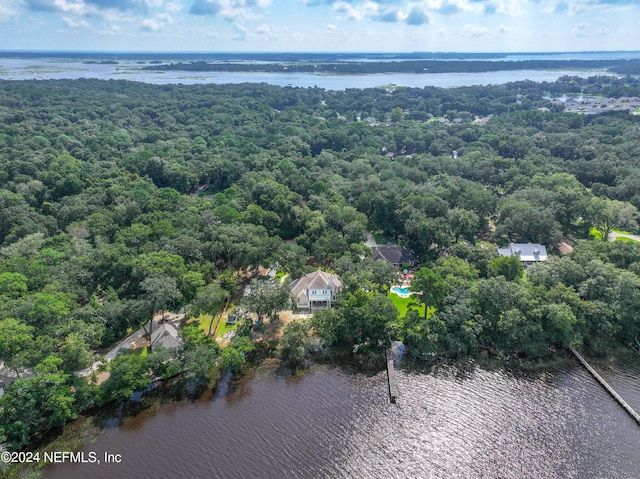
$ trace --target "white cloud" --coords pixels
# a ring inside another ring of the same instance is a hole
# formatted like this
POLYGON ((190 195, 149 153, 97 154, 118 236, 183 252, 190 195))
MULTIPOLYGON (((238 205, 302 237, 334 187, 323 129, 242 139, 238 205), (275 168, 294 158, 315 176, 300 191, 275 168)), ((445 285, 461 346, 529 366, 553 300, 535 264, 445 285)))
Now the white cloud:
POLYGON ((333 9, 340 14, 338 18, 341 19, 353 20, 355 21, 360 20, 365 16, 362 12, 348 3, 343 1, 339 1, 333 4, 333 9))
POLYGON ((525 15, 527 12, 524 6, 527 0, 500 0, 495 2, 496 8, 496 13, 501 14, 508 16, 518 16, 525 15))
POLYGON ((14 7, 15 3, 10 0, 0 0, 0 22, 10 21, 18 16, 18 11, 14 7))
POLYGON ((76 28, 90 28, 90 24, 85 20, 83 20, 71 17, 64 16, 60 18, 63 19, 61 20, 69 26, 69 27, 76 28))
POLYGON ((266 37, 268 40, 273 41, 277 40, 279 36, 276 29, 273 25, 263 24, 257 28, 256 33, 260 36, 266 37))
POLYGON ((248 30, 244 27, 241 25, 237 23, 233 23, 234 35, 233 40, 238 41, 243 41, 247 39, 248 35, 248 30))
POLYGON ((113 23, 109 23, 102 29, 98 32, 100 35, 105 36, 110 36, 121 35, 122 33, 122 28, 118 25, 113 23))
POLYGON ((591 24, 584 22, 578 24, 572 29, 572 33, 578 36, 583 36, 587 37, 600 36, 606 35, 611 33, 611 31, 608 27, 604 26, 592 26, 591 24))
POLYGON ((60 5, 62 11, 70 13, 81 14, 85 14, 90 13, 90 6, 81 1, 72 2, 68 2, 65 0, 56 0, 56 4, 60 5))
POLYGON ((581 23, 577 25, 572 29, 572 33, 576 34, 577 35, 587 35, 590 29, 590 24, 586 23, 581 23))
POLYGON ((220 16, 228 20, 232 21, 240 19, 249 20, 254 20, 260 17, 255 10, 263 10, 271 6, 272 0, 196 0, 191 8, 190 13, 198 15, 215 15, 220 16))
POLYGON ((487 28, 477 25, 468 24, 463 26, 460 32, 461 35, 471 37, 476 37, 485 36, 490 32, 487 28))
POLYGON ((167 13, 161 13, 153 16, 152 18, 144 19, 141 26, 142 30, 146 32, 156 32, 160 31, 164 29, 166 25, 172 24, 176 22, 172 16, 167 13))
POLYGON ((183 4, 182 4, 178 2, 168 2, 165 8, 167 12, 174 13, 180 12, 183 8, 183 4))
POLYGON ((326 32, 333 32, 337 30, 337 28, 336 26, 332 24, 328 24, 326 27, 326 32))

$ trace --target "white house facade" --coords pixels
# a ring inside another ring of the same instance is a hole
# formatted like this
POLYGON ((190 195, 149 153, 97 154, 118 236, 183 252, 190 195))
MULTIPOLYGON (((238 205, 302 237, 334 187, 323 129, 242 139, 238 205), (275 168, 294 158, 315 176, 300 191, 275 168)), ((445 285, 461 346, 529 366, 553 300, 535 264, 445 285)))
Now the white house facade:
POLYGON ((292 300, 295 308, 306 310, 323 309, 331 307, 336 300, 336 295, 344 286, 338 275, 330 274, 319 270, 315 272, 308 274, 294 281, 291 285, 292 300))

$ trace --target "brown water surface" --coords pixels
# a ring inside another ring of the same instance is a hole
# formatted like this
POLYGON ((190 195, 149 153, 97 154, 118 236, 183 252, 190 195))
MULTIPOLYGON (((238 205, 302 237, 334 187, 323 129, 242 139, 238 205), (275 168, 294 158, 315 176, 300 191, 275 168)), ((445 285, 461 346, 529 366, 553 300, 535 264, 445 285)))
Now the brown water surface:
MULTIPOLYGON (((319 367, 301 377, 285 378, 270 375, 242 381, 226 395, 204 398, 193 403, 173 403, 128 420, 116 430, 106 430, 95 444, 86 446, 84 452, 94 451, 100 459, 104 452, 123 455, 121 464, 56 464, 45 470, 43 479, 238 478, 444 478, 640 478, 640 428, 579 365, 570 364, 536 373, 514 372, 503 368, 442 366, 428 373, 397 371, 400 396, 397 406, 388 402, 385 371, 372 376, 347 373, 338 368, 319 367)), ((628 370, 608 373, 622 387, 628 401, 640 406, 640 382, 628 370)))

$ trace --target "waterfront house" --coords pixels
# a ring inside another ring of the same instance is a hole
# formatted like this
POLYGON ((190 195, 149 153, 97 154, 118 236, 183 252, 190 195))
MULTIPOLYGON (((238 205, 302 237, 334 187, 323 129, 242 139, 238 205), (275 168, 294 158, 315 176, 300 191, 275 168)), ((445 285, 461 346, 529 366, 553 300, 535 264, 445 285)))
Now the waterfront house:
POLYGON ((291 294, 293 303, 295 308, 313 311, 315 309, 323 309, 331 307, 335 301, 337 293, 345 286, 337 275, 331 274, 319 270, 301 277, 291 283, 291 294))
POLYGON ((174 349, 182 347, 183 341, 175 327, 168 323, 164 323, 154 330, 151 337, 151 345, 153 349, 157 348, 174 349))

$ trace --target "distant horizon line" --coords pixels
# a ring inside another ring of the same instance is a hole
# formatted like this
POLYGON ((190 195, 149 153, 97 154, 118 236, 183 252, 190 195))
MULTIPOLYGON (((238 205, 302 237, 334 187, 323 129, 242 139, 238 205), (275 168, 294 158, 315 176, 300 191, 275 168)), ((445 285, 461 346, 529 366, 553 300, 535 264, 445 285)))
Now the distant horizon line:
POLYGON ((446 51, 432 51, 428 50, 410 51, 399 50, 395 51, 375 51, 355 50, 351 51, 311 50, 288 51, 284 50, 256 51, 258 50, 180 50, 84 50, 62 49, 0 49, 0 54, 13 53, 63 53, 90 54, 94 53, 109 54, 250 54, 254 55, 265 54, 371 54, 381 55, 402 54, 451 54, 474 55, 487 55, 491 54, 500 55, 562 54, 585 54, 608 53, 640 53, 640 50, 572 50, 550 51, 446 51))

